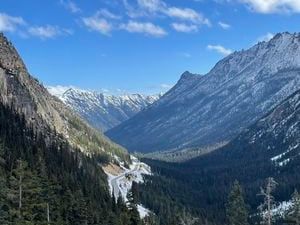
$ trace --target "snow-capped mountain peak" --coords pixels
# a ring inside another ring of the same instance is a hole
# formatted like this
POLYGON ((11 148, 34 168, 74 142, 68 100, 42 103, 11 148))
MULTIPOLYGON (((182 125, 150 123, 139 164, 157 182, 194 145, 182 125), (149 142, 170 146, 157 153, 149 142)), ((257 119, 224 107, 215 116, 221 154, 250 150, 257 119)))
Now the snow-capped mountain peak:
POLYGON ((94 91, 83 90, 78 88, 70 87, 64 89, 61 85, 57 87, 48 87, 49 91, 60 99, 67 105, 77 112, 93 126, 97 129, 104 131, 113 127, 130 118, 140 111, 146 108, 157 100, 161 95, 150 95, 148 96, 140 94, 126 94, 118 96, 94 91))

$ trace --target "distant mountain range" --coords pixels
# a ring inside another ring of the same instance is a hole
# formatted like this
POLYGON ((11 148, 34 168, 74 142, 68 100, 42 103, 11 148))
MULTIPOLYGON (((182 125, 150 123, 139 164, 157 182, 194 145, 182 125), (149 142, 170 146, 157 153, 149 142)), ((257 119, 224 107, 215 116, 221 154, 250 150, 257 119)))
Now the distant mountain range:
POLYGON ((160 95, 150 95, 148 96, 139 94, 117 95, 110 95, 98 92, 82 90, 75 88, 70 88, 65 91, 56 91, 60 88, 48 87, 49 92, 56 96, 80 115, 92 126, 98 130, 105 131, 114 127, 127 120, 142 110, 145 109, 159 99, 160 95))
POLYGON ((185 72, 176 85, 156 102, 146 109, 106 133, 111 139, 124 146, 131 151, 147 152, 194 148, 213 148, 227 143, 250 125, 266 114, 283 100, 300 88, 300 34, 280 33, 267 42, 261 42, 249 49, 233 53, 217 63, 213 69, 206 75, 197 75, 185 72))

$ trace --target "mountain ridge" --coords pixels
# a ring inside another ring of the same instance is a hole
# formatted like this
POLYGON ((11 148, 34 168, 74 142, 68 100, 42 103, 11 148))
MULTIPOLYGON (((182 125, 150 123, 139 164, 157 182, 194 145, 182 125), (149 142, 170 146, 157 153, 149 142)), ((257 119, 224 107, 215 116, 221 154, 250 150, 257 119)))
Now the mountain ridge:
POLYGON ((161 95, 153 95, 131 94, 113 95, 94 91, 90 91, 74 88, 68 88, 65 92, 59 93, 55 92, 53 87, 48 87, 48 89, 52 95, 54 95, 64 102, 67 105, 84 118, 91 125, 98 130, 105 131, 112 128, 116 126, 135 115, 137 113, 146 108, 153 103, 158 100, 161 95))
POLYGON ((292 34, 288 33, 280 33, 268 42, 260 42, 249 49, 233 53, 218 62, 207 75, 192 75, 185 72, 177 84, 159 100, 148 108, 122 124, 106 132, 110 138, 130 150, 135 151, 147 152, 210 146, 228 142, 243 130, 273 108, 281 101, 295 91, 300 84, 300 37, 299 33, 292 34))
MULTIPOLYGON (((300 188, 299 176, 300 154, 300 89, 299 90, 290 95, 269 112, 247 128, 226 145, 210 153, 190 160, 183 163, 168 163, 157 160, 143 159, 147 164, 151 166, 154 176, 146 178, 145 184, 141 186, 141 195, 142 203, 151 208, 156 213, 160 213, 160 207, 157 200, 162 198, 169 199, 165 200, 174 204, 173 208, 182 203, 185 208, 191 209, 196 211, 200 214, 204 213, 205 217, 209 220, 217 219, 216 224, 224 224, 226 213, 224 206, 233 183, 238 180, 243 187, 245 200, 249 206, 250 214, 254 216, 249 219, 255 224, 256 220, 254 215, 259 215, 257 208, 263 200, 258 194, 261 188, 265 183, 265 179, 272 176, 278 184, 273 193, 275 201, 279 203, 290 200, 290 197, 295 190, 300 188)), ((277 224, 282 224, 280 220, 277 224)))

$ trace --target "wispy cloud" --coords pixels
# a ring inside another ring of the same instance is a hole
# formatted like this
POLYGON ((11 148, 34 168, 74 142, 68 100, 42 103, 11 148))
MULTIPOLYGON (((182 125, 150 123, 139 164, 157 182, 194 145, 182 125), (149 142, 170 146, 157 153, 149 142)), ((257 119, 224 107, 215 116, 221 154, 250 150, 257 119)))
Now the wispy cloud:
POLYGON ((274 34, 269 32, 267 34, 260 36, 257 40, 257 42, 269 41, 270 40, 274 37, 274 34))
POLYGON ((218 52, 219 53, 225 56, 226 56, 232 53, 233 51, 230 49, 228 49, 220 45, 209 45, 208 44, 207 49, 218 52))
POLYGON ((27 22, 21 17, 12 16, 5 13, 0 13, 0 31, 5 32, 15 32, 22 37, 27 38, 33 36, 33 37, 37 37, 43 39, 56 38, 54 37, 65 35, 70 35, 74 32, 72 30, 59 27, 59 26, 46 25, 38 26, 32 25, 27 22))
POLYGON ((82 20, 85 26, 92 30, 99 32, 106 35, 110 34, 110 33, 112 30, 113 29, 112 24, 105 19, 96 17, 85 17, 87 18, 83 18, 82 20))
POLYGON ((163 18, 167 17, 172 19, 173 21, 171 25, 176 31, 183 32, 187 32, 192 29, 193 31, 197 31, 202 25, 211 26, 210 20, 204 16, 199 12, 191 8, 183 8, 179 7, 171 6, 162 0, 137 0, 137 6, 133 7, 127 0, 123 0, 128 15, 135 18, 140 17, 147 17, 154 16, 159 18, 163 18))
POLYGON ((116 25, 114 23, 115 20, 119 20, 121 18, 120 16, 113 13, 106 9, 99 9, 93 16, 87 17, 83 17, 82 20, 83 23, 89 30, 96 31, 102 34, 106 35, 110 35, 113 29, 116 29, 116 25))
MULTIPOLYGON (((158 13, 169 16, 169 17, 177 19, 184 20, 200 24, 210 25, 210 21, 201 14, 193 9, 189 8, 182 8, 173 6, 169 6, 168 4, 161 0, 137 0, 139 6, 143 9, 153 13, 158 13)), ((126 0, 127 4, 129 3, 126 0)))
POLYGON ((189 53, 185 52, 181 54, 183 57, 187 58, 191 58, 193 56, 189 53))
POLYGON ((102 34, 108 35, 112 31, 113 27, 111 23, 105 19, 97 16, 93 16, 91 17, 86 17, 82 18, 83 23, 88 29, 99 32, 102 34))
POLYGON ((170 7, 166 9, 165 13, 169 16, 175 18, 192 22, 196 24, 205 25, 210 26, 211 25, 210 21, 201 14, 192 9, 188 8, 180 8, 174 7, 170 7))
POLYGON ((121 16, 118 15, 113 13, 107 9, 103 8, 105 9, 99 9, 101 10, 97 11, 96 15, 104 17, 104 18, 116 20, 121 19, 121 16))
POLYGON ((21 17, 17 17, 11 16, 5 13, 0 13, 0 31, 9 32, 13 32, 17 31, 18 28, 22 26, 25 26, 26 24, 25 20, 21 17))
POLYGON ((218 23, 218 24, 222 29, 227 30, 231 28, 231 25, 227 23, 221 21, 219 22, 218 23))
POLYGON ((125 9, 126 13, 126 15, 130 17, 131 19, 135 19, 140 17, 142 16, 146 16, 143 10, 137 9, 137 7, 132 5, 128 0, 121 0, 125 9))
POLYGON ((47 25, 45 26, 36 26, 30 27, 28 28, 28 32, 31 36, 35 36, 40 38, 43 39, 47 39, 54 38, 58 36, 65 35, 70 35, 74 32, 71 30, 70 30, 58 27, 58 26, 47 25))
POLYGON ((160 0, 137 0, 138 4, 143 8, 148 10, 152 12, 157 12, 162 10, 167 7, 166 3, 160 0))
POLYGON ((128 23, 120 25, 120 28, 132 33, 141 33, 152 36, 157 37, 162 37, 168 34, 167 33, 162 27, 161 29, 161 27, 148 22, 144 23, 135 21, 129 21, 128 23))
POLYGON ((189 33, 193 32, 197 32, 199 28, 198 27, 198 26, 193 24, 177 23, 172 23, 171 25, 173 29, 179 32, 189 33))
POLYGON ((81 10, 77 5, 77 4, 70 0, 60 0, 61 5, 62 5, 68 10, 72 13, 77 13, 81 12, 81 10))
POLYGON ((300 12, 300 1, 298 0, 239 0, 239 2, 246 4, 251 10, 255 11, 255 12, 268 14, 269 13, 289 13, 300 12))
POLYGON ((155 37, 162 37, 168 34, 163 28, 150 22, 142 22, 134 20, 130 20, 127 22, 121 22, 122 17, 113 13, 106 9, 102 9, 97 11, 94 15, 90 17, 85 17, 81 19, 83 23, 88 29, 93 30, 105 35, 110 35, 113 30, 124 30, 131 33, 140 33, 155 37))
POLYGON ((167 30, 153 21, 155 20, 161 20, 167 18, 171 20, 170 25, 175 31, 188 33, 193 32, 197 32, 202 25, 211 26, 211 22, 199 12, 193 9, 176 7, 168 4, 162 0, 120 0, 125 10, 125 14, 117 15, 106 9, 99 10, 93 15, 89 17, 82 17, 81 20, 84 25, 90 30, 96 31, 105 35, 111 35, 112 31, 119 30, 124 30, 131 33, 140 33, 155 37, 162 37, 168 34, 167 30))

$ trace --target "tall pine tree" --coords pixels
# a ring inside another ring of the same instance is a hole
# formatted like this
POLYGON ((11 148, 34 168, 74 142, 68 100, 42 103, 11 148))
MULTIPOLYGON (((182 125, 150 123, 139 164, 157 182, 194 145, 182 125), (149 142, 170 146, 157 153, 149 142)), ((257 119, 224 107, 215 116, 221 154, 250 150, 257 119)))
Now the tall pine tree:
POLYGON ((248 225, 248 214, 247 207, 244 200, 243 196, 243 192, 241 187, 238 181, 235 181, 231 191, 228 198, 228 202, 226 205, 226 211, 228 223, 228 225, 248 225))
POLYGON ((130 217, 130 225, 139 225, 141 224, 140 217, 137 207, 135 196, 138 194, 134 193, 135 189, 131 189, 131 190, 127 195, 128 203, 127 203, 129 211, 130 217))
POLYGON ((9 212, 9 206, 7 200, 7 196, 8 192, 6 175, 4 170, 3 168, 5 165, 5 161, 3 157, 2 157, 4 153, 4 146, 2 145, 0 145, 0 224, 4 225, 8 224, 9 212))

